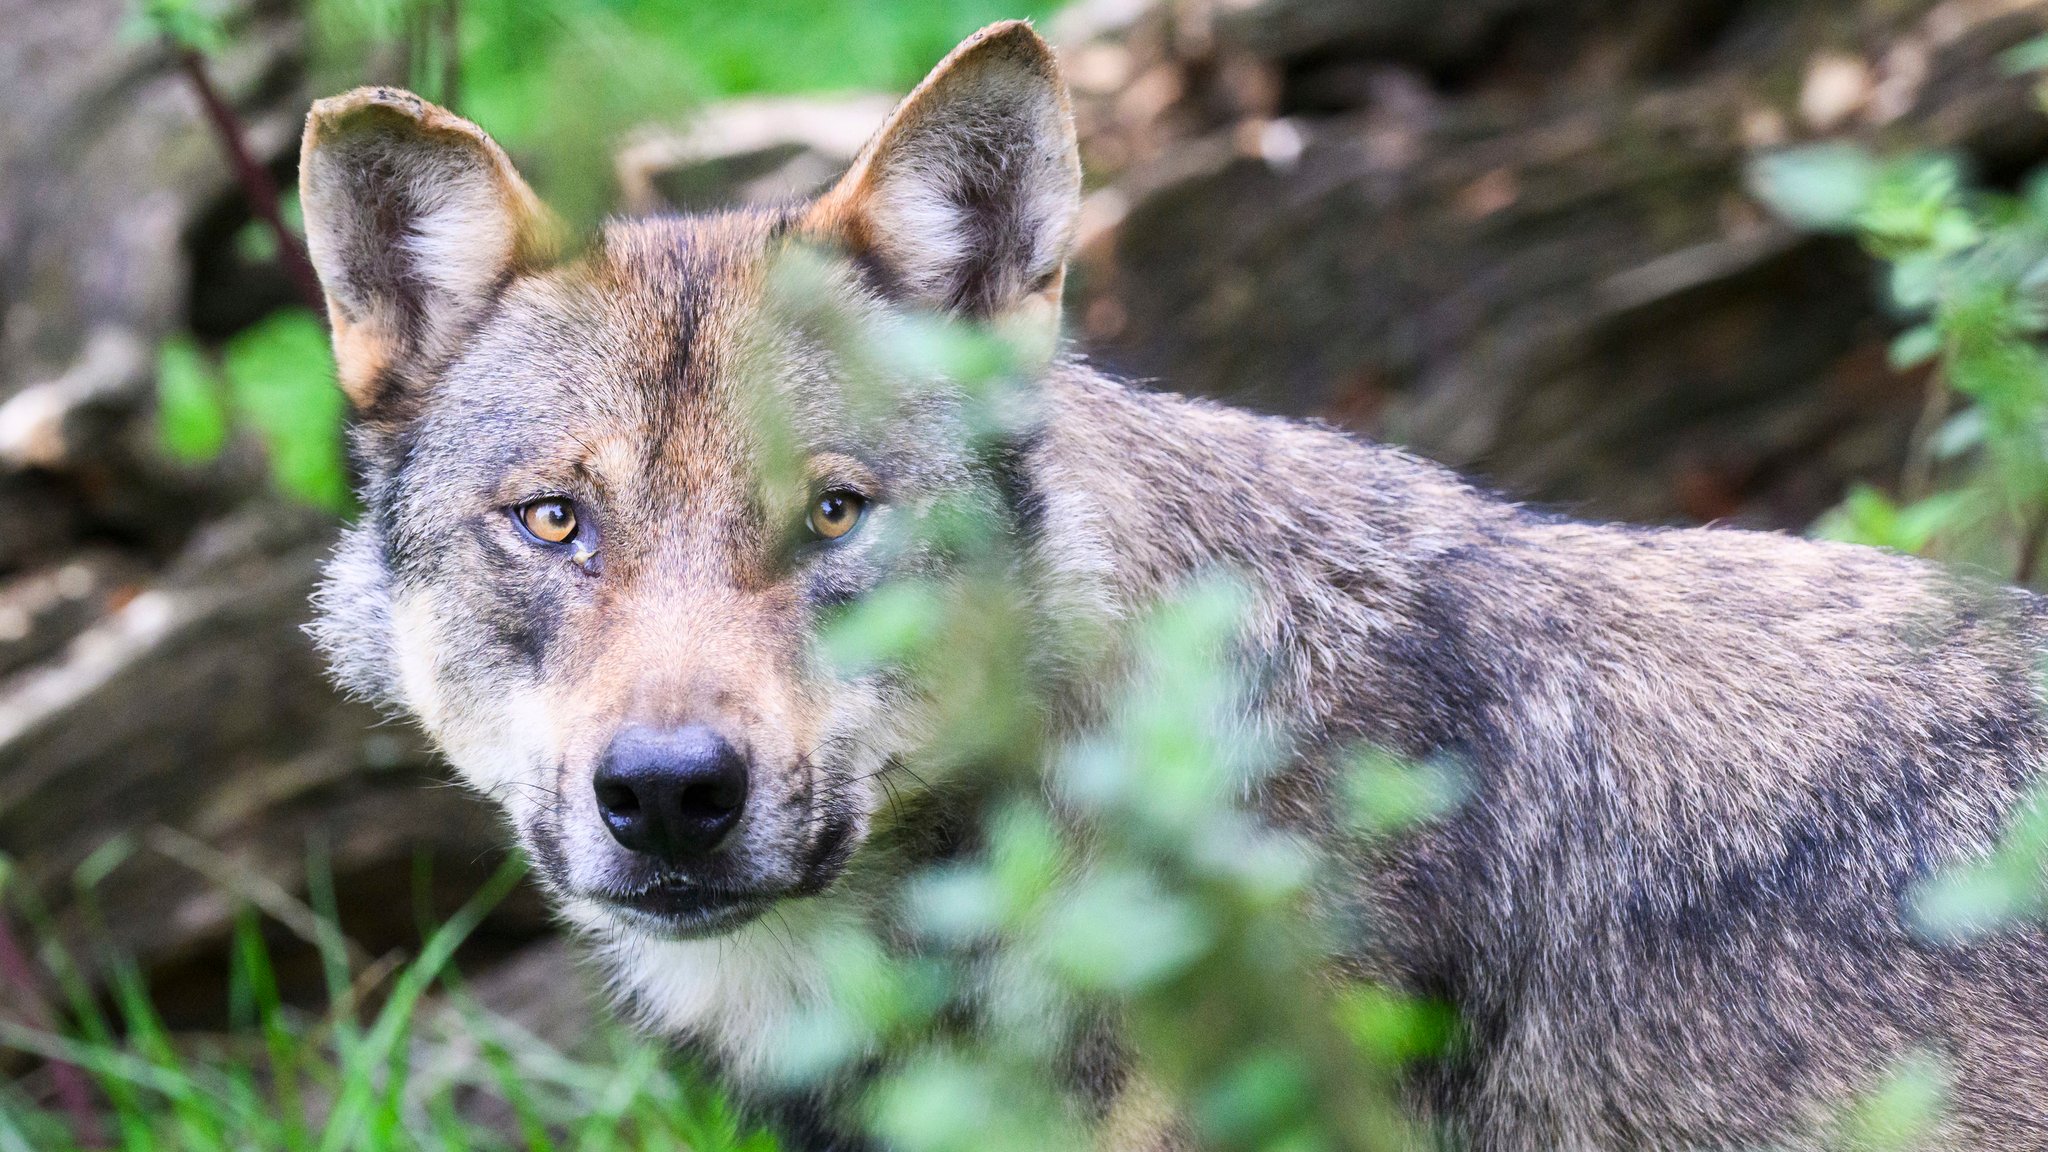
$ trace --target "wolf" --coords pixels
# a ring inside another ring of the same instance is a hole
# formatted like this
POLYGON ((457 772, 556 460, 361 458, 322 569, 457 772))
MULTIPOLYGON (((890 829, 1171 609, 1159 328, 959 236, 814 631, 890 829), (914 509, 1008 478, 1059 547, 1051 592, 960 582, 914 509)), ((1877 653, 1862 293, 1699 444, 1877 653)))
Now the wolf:
MULTIPOLYGON (((1348 863, 1347 877, 1384 930, 1345 966, 1452 1005, 1462 1042, 1416 1076, 1411 1100, 1452 1146, 1487 1151, 1821 1148, 1832 1108, 1919 1052, 1939 1057, 1949 1102, 1931 1141, 1955 1149, 2048 1149, 2048 938, 2028 925, 1965 938, 1933 937, 1914 917, 1912 895, 1925 878, 1988 856, 2029 803, 2043 754, 2041 601, 1872 548, 1728 529, 1657 529, 1575 523, 1495 497, 1434 464, 1319 424, 1260 416, 1108 379, 1058 341, 1059 310, 1082 184, 1070 106, 1054 55, 1025 22, 995 24, 962 43, 895 110, 841 180, 813 200, 776 207, 612 221, 574 255, 505 154, 479 127, 401 90, 365 88, 314 105, 304 135, 300 182, 310 251, 327 296, 340 384, 350 401, 362 508, 327 569, 314 630, 343 685, 418 718, 465 781, 497 800, 548 889, 643 1020, 706 1051, 738 1091, 785 1120, 794 1147, 859 1147, 815 1103, 777 1102, 761 1083, 771 1028, 820 994, 822 934, 869 855, 887 776, 923 739, 915 701, 899 683, 829 668, 814 655, 820 620, 908 569, 944 580, 946 555, 878 547, 882 528, 961 497, 1002 509, 1050 604, 1092 604, 1119 621, 1219 567, 1243 574, 1253 603, 1245 642, 1265 667, 1252 708, 1289 739, 1289 761, 1253 802, 1292 827, 1332 829, 1339 750, 1366 742, 1412 757, 1454 756, 1469 777, 1464 804, 1348 863), (778 253, 799 243, 825 249, 833 298, 862 316, 939 315, 999 326, 1029 348, 1034 417, 1002 453, 969 452, 958 408, 936 401, 857 416, 840 356, 785 329, 763 283, 778 253), (792 413, 778 449, 751 415, 766 391, 792 413), (800 461, 802 486, 763 482, 776 451, 800 461)), ((1185 1148, 1190 1130, 1169 1115, 1103 1125, 1105 1148, 1185 1148)), ((1080 1086, 1109 1118, 1134 1091, 1108 1071, 1080 1086)))

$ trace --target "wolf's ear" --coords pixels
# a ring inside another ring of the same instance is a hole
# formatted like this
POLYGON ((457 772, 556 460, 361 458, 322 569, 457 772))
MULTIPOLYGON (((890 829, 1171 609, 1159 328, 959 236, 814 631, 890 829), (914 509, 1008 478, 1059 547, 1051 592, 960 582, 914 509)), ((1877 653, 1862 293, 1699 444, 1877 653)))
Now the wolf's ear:
POLYGON ((804 229, 840 243, 875 274, 884 290, 909 301, 981 319, 1003 319, 1025 309, 1055 323, 1065 264, 1079 206, 1080 166, 1068 94, 1051 50, 1026 23, 992 24, 962 43, 899 105, 844 176, 809 212, 804 229))
POLYGON ((407 92, 386 88, 364 88, 314 104, 303 137, 300 178, 309 253, 325 291, 342 388, 359 411, 377 405, 404 378, 445 357, 511 273, 546 263, 553 255, 553 229, 542 205, 498 146, 479 127, 407 92))

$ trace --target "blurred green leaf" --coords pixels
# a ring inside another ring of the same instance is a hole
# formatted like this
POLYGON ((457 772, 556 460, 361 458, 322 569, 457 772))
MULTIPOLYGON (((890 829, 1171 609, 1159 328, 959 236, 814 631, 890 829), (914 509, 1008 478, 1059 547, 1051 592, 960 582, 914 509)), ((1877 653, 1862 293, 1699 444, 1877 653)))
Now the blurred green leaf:
POLYGON ((1927 549, 1937 536, 1963 522, 1972 500, 1967 492, 1942 492, 1903 507, 1871 485, 1859 484, 1853 487, 1843 503, 1815 525, 1815 534, 1820 537, 1887 548, 1904 553, 1917 554, 1927 549))
POLYGON ((81 891, 89 891, 96 888, 123 863, 132 857, 137 849, 134 838, 126 832, 107 837, 97 846, 73 869, 72 884, 81 891))
POLYGON ((145 0, 140 11, 140 25, 151 34, 165 38, 182 47, 203 53, 217 52, 227 45, 229 39, 224 25, 225 7, 223 0, 145 0))
POLYGON ((1888 281, 1891 297, 1897 306, 1910 312, 1922 311, 1934 305, 1939 298, 1944 265, 1940 258, 1930 253, 1904 255, 1892 265, 1888 281))
POLYGON ((1451 1042, 1456 1030, 1455 1010, 1440 1001, 1418 999, 1374 986, 1362 986, 1345 990, 1337 1009, 1338 1020, 1355 1044, 1379 1062, 1396 1065, 1441 1055, 1451 1042))
POLYGON ((1345 783, 1353 826, 1368 836, 1383 835, 1440 817, 1452 810, 1462 798, 1463 781, 1454 767, 1440 761, 1416 763, 1369 748, 1357 756, 1345 783))
POLYGON ((1908 329, 1895 338, 1889 349, 1888 358, 1891 365, 1895 370, 1904 371, 1923 366, 1934 360, 1941 353, 1942 341, 1940 330, 1933 324, 1921 324, 1908 329))
POLYGON ((938 635, 943 605, 935 588, 902 580, 878 589, 829 621, 820 646, 825 660, 843 675, 858 675, 915 657, 938 635))
POLYGON ((1313 1087, 1310 1072, 1299 1054, 1266 1050, 1240 1058, 1197 1104, 1195 1119, 1198 1128, 1211 1140, 1230 1145, 1257 1145, 1294 1127, 1307 1110, 1313 1087))
POLYGON ((2048 33, 2023 42, 2007 50, 2000 58, 2000 65, 2011 74, 2021 75, 2048 70, 2048 33))
POLYGON ((1939 1057, 1923 1052, 1906 1057, 1893 1067, 1879 1086, 1856 1102, 1841 1119, 1839 1147, 1846 1152, 1907 1152, 1914 1149, 1932 1149, 1929 1139, 1935 1134, 1951 1080, 1939 1057))
POLYGON ((1062 894, 1059 905, 1045 923, 1041 945, 1079 988, 1128 994, 1173 976, 1201 955, 1213 940, 1213 930, 1202 910, 1163 890, 1154 878, 1132 869, 1092 872, 1062 894))
POLYGON ((1978 448, 1984 441, 1987 431, 1987 420, 1982 408, 1970 407, 1950 417, 1937 431, 1929 447, 1937 459, 1951 459, 1978 448))
POLYGON ((253 264, 270 262, 277 258, 278 248, 274 231, 264 221, 252 220, 242 226, 233 237, 233 246, 238 256, 245 261, 253 264))
POLYGON ((158 429, 160 441, 173 456, 188 461, 205 461, 218 456, 228 436, 228 416, 224 399, 224 387, 213 366, 190 337, 180 335, 168 339, 159 347, 157 373, 158 429))
POLYGON ((1961 166, 1951 157, 1935 154, 1914 154, 1889 161, 1877 169, 1878 176, 1868 190, 1865 202, 1852 220, 1867 245, 1882 256, 1895 260, 1910 254, 1947 255, 1977 241, 1981 234, 1978 224, 1959 197, 1962 181, 1961 166))
POLYGON ((344 513, 351 505, 343 443, 346 403, 337 385, 327 331, 315 314, 301 308, 278 311, 230 340, 222 360, 236 416, 258 432, 268 454, 273 474, 281 490, 319 507, 344 513))
POLYGON ((1877 190, 1880 167, 1864 150, 1851 145, 1829 143, 1789 149, 1759 157, 1751 163, 1747 178, 1753 194, 1791 223, 1816 230, 1848 231, 1877 190))
POLYGON ((873 1097, 874 1127, 906 1152, 949 1152, 984 1147, 992 1118, 988 1105, 998 1090, 986 1070, 974 1068, 958 1061, 935 1059, 920 1062, 891 1077, 873 1097))
POLYGON ((2048 903, 2042 882, 2048 877, 2048 792, 2037 788, 1989 858, 1955 866, 1924 881, 1911 892, 1909 909, 1920 931, 1937 940, 1968 940, 1998 929, 2020 917, 2038 915, 2048 903))

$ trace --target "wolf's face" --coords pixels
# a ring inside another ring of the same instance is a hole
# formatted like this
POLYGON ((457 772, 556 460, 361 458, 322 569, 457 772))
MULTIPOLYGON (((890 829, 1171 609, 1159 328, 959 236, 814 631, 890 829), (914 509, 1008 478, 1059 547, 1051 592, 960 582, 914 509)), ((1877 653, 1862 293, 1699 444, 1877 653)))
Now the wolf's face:
POLYGON ((328 296, 343 386, 355 407, 366 511, 330 567, 318 632, 346 683, 410 710, 440 742, 464 778, 500 801, 549 883, 575 916, 669 938, 723 932, 785 898, 825 890, 865 843, 885 771, 918 740, 917 693, 887 674, 835 675, 816 651, 822 620, 894 575, 944 576, 945 558, 916 543, 919 517, 963 500, 1000 514, 1007 483, 988 454, 969 452, 957 404, 944 389, 903 392, 878 405, 829 339, 794 319, 769 284, 792 246, 829 250, 820 287, 836 315, 877 322, 923 308, 1050 334, 1079 192, 1066 99, 1047 49, 1024 25, 997 25, 964 44, 898 110, 843 181, 818 201, 784 211, 613 223, 572 263, 551 260, 545 215, 499 149, 475 127, 404 93, 368 89, 316 105, 307 129, 302 177, 310 246, 328 296))

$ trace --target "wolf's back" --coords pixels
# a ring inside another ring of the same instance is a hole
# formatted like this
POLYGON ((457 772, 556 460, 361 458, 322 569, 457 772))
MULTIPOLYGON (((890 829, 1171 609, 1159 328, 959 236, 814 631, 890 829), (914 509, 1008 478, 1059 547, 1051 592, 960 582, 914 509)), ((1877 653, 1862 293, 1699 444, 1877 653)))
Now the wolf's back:
POLYGON ((1123 596, 1142 597, 1187 572, 1221 564, 1249 574, 1261 592, 1257 629, 1275 668, 1266 704, 1310 752, 1271 793, 1278 818, 1332 828, 1337 753, 1363 740, 1448 764, 1464 778, 1466 801, 1450 818, 1358 860, 1357 896, 1376 913, 1363 964, 1459 1006, 1467 1042, 1435 1086, 1448 1119, 1479 1148, 1818 1147, 1840 1102, 1879 1088, 1902 1061, 1935 1052, 1952 1078, 1945 1147, 2048 1148, 2048 947, 2034 928, 2008 925, 1976 940, 1946 934, 1925 897, 1930 879, 1988 855, 2027 805, 2043 763, 2041 602, 2029 593, 1973 583, 1922 561, 1861 547, 1723 529, 1657 530, 1578 524, 1526 512, 1468 486, 1436 466, 1314 426, 1266 419, 1075 376, 1063 387, 1043 475, 1099 495, 1086 523, 1068 525, 1114 553, 1123 596))

